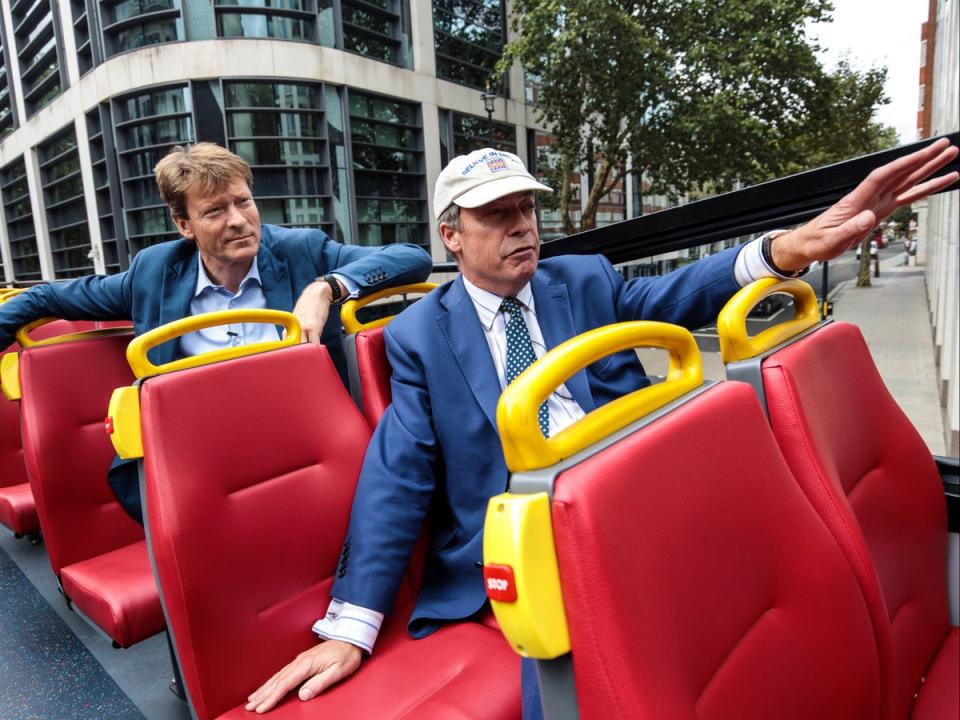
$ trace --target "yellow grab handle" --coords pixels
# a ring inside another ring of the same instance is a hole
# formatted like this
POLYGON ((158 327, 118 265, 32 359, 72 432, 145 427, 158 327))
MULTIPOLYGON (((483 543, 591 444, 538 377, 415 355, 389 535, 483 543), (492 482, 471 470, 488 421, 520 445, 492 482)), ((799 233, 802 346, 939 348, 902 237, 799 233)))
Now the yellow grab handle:
POLYGON ((699 351, 691 333, 682 327, 661 322, 633 321, 604 326, 570 339, 547 353, 523 372, 505 389, 498 402, 497 421, 507 467, 512 472, 528 471, 549 466, 573 454, 702 384, 702 369, 699 351), (582 368, 607 355, 636 347, 664 348, 670 354, 667 380, 633 392, 595 410, 549 439, 544 437, 539 428, 538 412, 541 404, 556 388, 582 368))
POLYGON ((487 594, 501 630, 513 649, 522 656, 540 659, 553 659, 571 650, 552 527, 550 500, 545 492, 521 495, 503 493, 490 499, 486 513, 483 538, 484 582, 487 594))
POLYGON ((219 311, 190 316, 161 326, 136 337, 129 345, 126 353, 128 362, 136 377, 141 378, 204 365, 298 344, 301 338, 300 323, 292 313, 277 310, 257 309, 219 311), (158 366, 148 360, 147 352, 158 345, 191 332, 205 328, 238 323, 264 323, 284 326, 286 337, 282 340, 257 343, 207 352, 202 354, 177 360, 158 366))
POLYGON ((21 293, 26 291, 26 288, 0 288, 0 304, 11 298, 21 293))
POLYGON ((105 429, 119 457, 123 459, 130 459, 143 457, 139 395, 139 386, 126 386, 114 390, 109 401, 107 417, 105 419, 105 429))
POLYGON ((21 399, 22 395, 19 377, 19 354, 15 352, 9 352, 0 357, 0 387, 5 397, 9 400, 17 400, 21 399))
POLYGON ((743 288, 730 299, 719 314, 717 325, 722 361, 728 363, 755 357, 813 326, 820 322, 820 311, 814 291, 810 285, 800 280, 782 280, 775 278, 762 278, 743 288), (794 317, 790 320, 767 329, 752 337, 748 337, 746 325, 747 314, 762 300, 776 293, 786 293, 794 299, 794 317))
POLYGON ((45 317, 30 322, 20 327, 16 332, 15 337, 18 343, 24 348, 36 347, 63 343, 92 338, 128 333, 132 330, 132 326, 115 327, 75 332, 56 336, 41 340, 33 340, 29 335, 34 329, 61 319, 54 317, 45 317))
POLYGON ((349 300, 343 304, 340 311, 342 323, 347 334, 352 334, 366 329, 370 329, 386 325, 392 316, 381 318, 363 324, 355 317, 358 310, 378 300, 396 295, 417 294, 426 294, 437 287, 437 283, 418 283, 391 287, 361 298, 349 300))

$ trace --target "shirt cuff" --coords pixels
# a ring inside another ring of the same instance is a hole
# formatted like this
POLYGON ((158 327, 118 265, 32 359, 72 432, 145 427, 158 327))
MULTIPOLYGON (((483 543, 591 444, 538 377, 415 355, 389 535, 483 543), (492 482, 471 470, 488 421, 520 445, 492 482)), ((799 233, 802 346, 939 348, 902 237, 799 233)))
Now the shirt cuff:
POLYGON ((765 261, 762 254, 762 243, 767 236, 774 237, 785 232, 785 230, 774 230, 764 234, 744 245, 738 254, 735 262, 734 271, 735 279, 742 288, 759 279, 767 277, 775 277, 781 279, 791 279, 805 275, 813 266, 808 267, 801 275, 784 275, 773 270, 765 261))
POLYGON ((354 644, 370 655, 377 637, 385 614, 332 598, 325 616, 314 623, 311 630, 321 638, 338 640, 354 644))
POLYGON ((343 298, 344 299, 356 299, 359 295, 360 286, 348 277, 334 272, 329 274, 343 284, 347 291, 343 298))

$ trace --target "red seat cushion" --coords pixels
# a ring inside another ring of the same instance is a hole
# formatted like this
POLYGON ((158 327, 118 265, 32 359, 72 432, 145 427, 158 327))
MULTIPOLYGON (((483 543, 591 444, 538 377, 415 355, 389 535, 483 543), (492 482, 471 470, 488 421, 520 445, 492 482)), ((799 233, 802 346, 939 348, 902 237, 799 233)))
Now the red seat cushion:
POLYGON ((911 716, 912 720, 956 720, 960 715, 960 628, 953 626, 950 630, 937 656, 925 676, 925 680, 919 690, 911 716))
POLYGON ((858 327, 845 323, 831 323, 763 360, 762 371, 771 427, 797 482, 838 541, 858 575, 878 640, 888 694, 888 717, 907 718, 922 677, 939 651, 949 628, 946 577, 947 525, 942 483, 929 449, 884 385, 858 327))
MULTIPOLYGON (((478 623, 466 622, 450 625, 421 640, 413 640, 405 630, 406 615, 391 615, 384 626, 372 656, 365 658, 357 673, 308 702, 301 702, 294 692, 268 716, 277 720, 304 720, 308 718, 349 718, 353 720, 452 720, 520 720, 520 661, 499 632, 478 623)), ((249 720, 250 715, 241 705, 220 716, 219 720, 249 720)))
POLYGON ((35 502, 29 484, 25 482, 21 484, 0 488, 0 523, 19 535, 24 535, 37 532, 40 528, 35 502))
POLYGON ((65 567, 61 570, 61 582, 65 593, 75 606, 122 647, 127 647, 161 631, 164 625, 160 601, 144 540, 132 544, 65 567))
POLYGON ((792 479, 774 442, 754 392, 746 384, 730 382, 715 386, 663 417, 560 474, 556 481, 552 515, 582 718, 684 720, 845 720, 878 718, 882 708, 879 662, 871 625, 856 578, 839 547, 792 479))

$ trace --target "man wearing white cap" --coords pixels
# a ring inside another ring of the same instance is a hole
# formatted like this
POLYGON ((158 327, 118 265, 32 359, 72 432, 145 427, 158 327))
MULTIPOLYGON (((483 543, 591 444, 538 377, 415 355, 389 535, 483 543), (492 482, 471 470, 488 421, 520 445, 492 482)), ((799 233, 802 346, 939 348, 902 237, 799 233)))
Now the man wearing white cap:
MULTIPOLYGON (((613 322, 642 319, 663 321, 695 328, 709 323, 736 290, 760 276, 798 277, 814 260, 832 259, 850 247, 894 209, 956 182, 957 173, 921 182, 957 154, 945 140, 878 169, 839 203, 797 230, 769 234, 749 244, 708 257, 665 276, 624 281, 603 256, 565 256, 540 261, 534 192, 551 190, 529 174, 517 155, 487 148, 453 159, 437 179, 434 207, 443 244, 456 257, 461 274, 400 314, 384 331, 392 372, 393 401, 375 432, 364 463, 327 615, 313 629, 325 641, 296 659, 250 696, 249 709, 263 712, 300 684, 299 698, 307 700, 359 668, 363 651, 371 654, 384 615, 391 608, 429 508, 432 535, 421 590, 407 627, 414 637, 424 637, 446 622, 483 618, 486 600, 481 573, 483 520, 488 498, 505 490, 508 477, 496 429, 496 404, 504 386, 536 356, 576 335, 613 322)), ((541 408, 541 430, 552 435, 589 411, 649 383, 633 351, 627 351, 605 358, 572 376, 541 408)), ((524 665, 524 717, 540 717, 535 678, 524 665)))

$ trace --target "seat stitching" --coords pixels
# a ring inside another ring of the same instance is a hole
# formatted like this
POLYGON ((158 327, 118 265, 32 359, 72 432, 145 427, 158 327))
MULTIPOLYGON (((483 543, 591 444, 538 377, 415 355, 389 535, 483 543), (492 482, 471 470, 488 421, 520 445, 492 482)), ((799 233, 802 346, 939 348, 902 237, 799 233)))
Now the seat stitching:
POLYGON ((710 676, 700 692, 696 705, 698 708, 711 686, 718 676, 720 672, 736 651, 744 642, 745 638, 751 634, 765 617, 775 611, 775 607, 770 606, 756 617, 742 633, 725 655, 714 671, 710 676))
POLYGON ((254 487, 278 480, 310 468, 321 465, 320 461, 314 460, 303 465, 262 478, 256 479, 249 483, 228 492, 226 496, 230 497, 239 494, 254 487))

